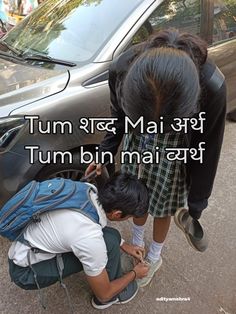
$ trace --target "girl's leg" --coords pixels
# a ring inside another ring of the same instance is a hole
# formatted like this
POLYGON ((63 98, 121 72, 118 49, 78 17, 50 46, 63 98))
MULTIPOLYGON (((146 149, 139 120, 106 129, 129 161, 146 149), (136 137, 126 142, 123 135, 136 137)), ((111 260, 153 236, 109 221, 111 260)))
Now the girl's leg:
POLYGON ((167 234, 169 229, 171 218, 172 217, 165 217, 163 218, 154 218, 153 227, 153 240, 150 246, 147 256, 146 260, 147 260, 149 264, 149 268, 148 275, 142 279, 138 280, 139 287, 143 287, 147 285, 151 280, 156 272, 160 267, 162 263, 161 255, 161 251, 167 234))
POLYGON ((144 226, 148 217, 148 212, 144 217, 140 218, 134 218, 133 221, 132 239, 133 246, 134 245, 138 245, 136 246, 144 247, 144 238, 145 226, 144 226))
POLYGON ((167 217, 159 218, 154 218, 153 231, 153 240, 157 242, 162 243, 165 241, 169 228, 171 220, 171 216, 165 216, 167 217))
POLYGON ((148 254, 148 259, 153 263, 157 262, 160 258, 162 248, 168 232, 171 220, 171 216, 166 216, 168 217, 160 218, 154 218, 153 229, 153 240, 150 246, 148 254))
POLYGON ((133 218, 133 221, 135 225, 142 226, 145 224, 148 217, 148 213, 146 214, 144 214, 146 215, 140 218, 133 218))

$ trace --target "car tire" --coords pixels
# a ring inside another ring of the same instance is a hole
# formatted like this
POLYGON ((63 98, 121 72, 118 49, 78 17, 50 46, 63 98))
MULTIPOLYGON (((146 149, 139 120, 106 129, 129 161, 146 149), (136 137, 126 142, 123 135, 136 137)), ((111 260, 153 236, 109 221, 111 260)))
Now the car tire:
MULTIPOLYGON (((63 164, 59 163, 60 164, 50 164, 44 167, 37 175, 35 179, 38 181, 42 181, 53 178, 60 177, 73 180, 78 181, 83 177, 86 170, 88 166, 88 164, 81 164, 80 161, 80 156, 78 152, 73 153, 73 164, 68 163, 68 162, 63 164)), ((110 176, 111 175, 115 172, 115 167, 112 163, 106 167, 110 176)))
POLYGON ((86 169, 88 165, 84 164, 81 164, 80 161, 79 154, 74 152, 73 157, 73 164, 66 162, 62 164, 61 163, 55 164, 50 164, 45 166, 37 175, 35 179, 38 181, 41 181, 58 177, 61 177, 67 179, 71 179, 77 181, 81 179, 84 174, 86 169))

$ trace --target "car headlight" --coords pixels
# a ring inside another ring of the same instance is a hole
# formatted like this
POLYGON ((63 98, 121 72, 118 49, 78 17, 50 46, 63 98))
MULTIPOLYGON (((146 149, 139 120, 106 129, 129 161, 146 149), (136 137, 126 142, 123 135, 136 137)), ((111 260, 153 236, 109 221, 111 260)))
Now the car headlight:
POLYGON ((26 125, 27 121, 23 118, 25 117, 7 117, 5 118, 1 118, 0 121, 0 153, 6 150, 20 132, 22 128, 26 125))

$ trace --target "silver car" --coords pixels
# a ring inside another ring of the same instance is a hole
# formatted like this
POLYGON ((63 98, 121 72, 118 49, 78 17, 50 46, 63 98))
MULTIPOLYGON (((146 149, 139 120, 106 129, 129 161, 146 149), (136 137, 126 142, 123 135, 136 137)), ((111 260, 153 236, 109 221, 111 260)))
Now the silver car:
POLYGON ((172 27, 199 35, 211 44, 210 54, 226 76, 229 90, 228 100, 229 110, 236 105, 236 4, 229 0, 190 0, 186 1, 133 0, 48 0, 7 34, 0 42, 0 194, 1 205, 14 193, 30 180, 62 176, 66 178, 80 179, 86 165, 81 163, 81 146, 87 153, 96 154, 96 148, 104 134, 100 132, 89 134, 81 128, 82 118, 90 117, 97 118, 109 117, 109 102, 108 71, 111 61, 132 45, 145 41, 148 37, 160 29, 172 27), (57 153, 65 151, 65 155, 57 153))

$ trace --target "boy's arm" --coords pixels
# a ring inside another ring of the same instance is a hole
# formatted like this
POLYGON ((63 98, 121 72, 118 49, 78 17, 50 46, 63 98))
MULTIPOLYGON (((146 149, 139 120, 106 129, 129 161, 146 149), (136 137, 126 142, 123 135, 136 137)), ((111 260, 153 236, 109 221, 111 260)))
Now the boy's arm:
POLYGON ((134 271, 131 271, 119 278, 112 281, 110 281, 107 272, 105 268, 102 272, 102 273, 97 276, 91 277, 93 276, 86 276, 88 282, 91 288, 96 296, 100 301, 104 303, 108 301, 118 294, 127 287, 129 283, 136 279, 142 278, 146 276, 148 271, 148 266, 145 264, 139 263, 139 264, 135 266, 134 271))
POLYGON ((135 272, 130 272, 125 275, 122 277, 111 282, 110 283, 109 278, 106 270, 104 269, 100 275, 94 277, 88 276, 87 275, 87 280, 92 290, 95 295, 100 301, 104 303, 108 301, 121 292, 130 282, 134 280, 135 276, 135 272))

